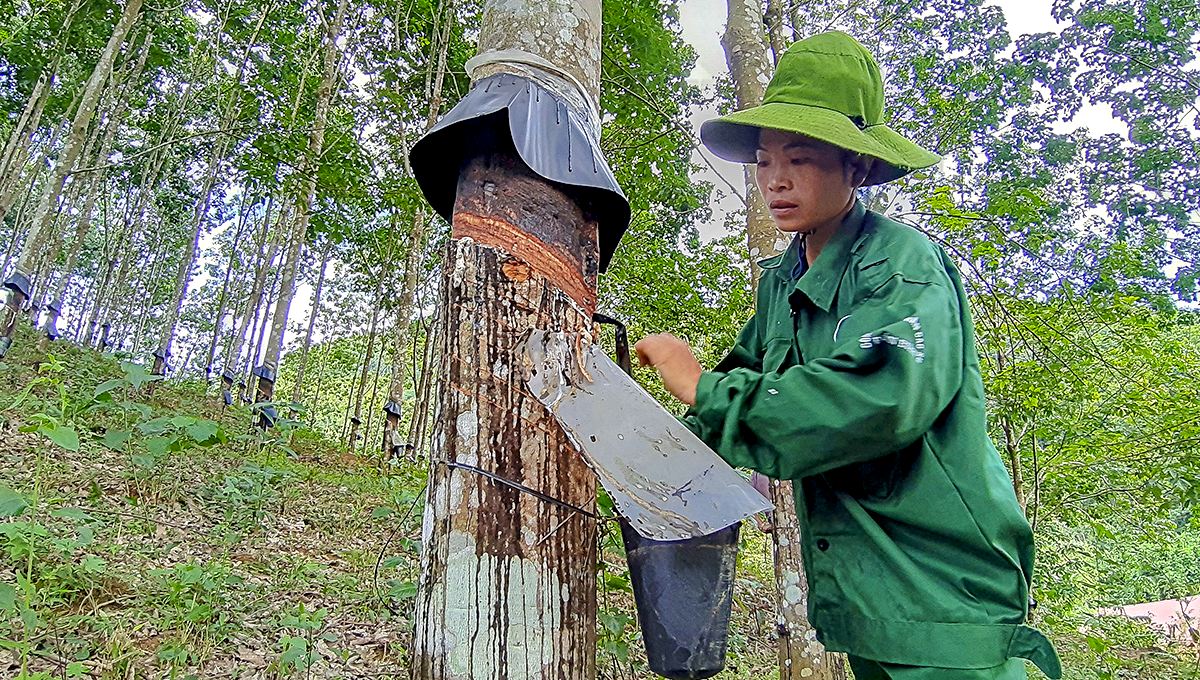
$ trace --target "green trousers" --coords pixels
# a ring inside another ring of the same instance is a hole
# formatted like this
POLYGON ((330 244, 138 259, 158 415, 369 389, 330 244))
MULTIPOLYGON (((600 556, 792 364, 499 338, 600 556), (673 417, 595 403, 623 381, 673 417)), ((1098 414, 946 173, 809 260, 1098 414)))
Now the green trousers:
POLYGON ((848 660, 856 680, 1026 680, 1027 676, 1023 659, 1014 658, 999 666, 985 669, 956 669, 910 666, 883 663, 850 656, 848 660))

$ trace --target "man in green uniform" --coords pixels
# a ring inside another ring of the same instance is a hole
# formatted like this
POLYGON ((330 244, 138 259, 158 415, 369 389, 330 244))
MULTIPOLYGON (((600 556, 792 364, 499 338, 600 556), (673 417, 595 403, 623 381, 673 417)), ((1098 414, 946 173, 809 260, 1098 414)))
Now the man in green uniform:
POLYGON ((707 147, 722 158, 756 165, 756 181, 778 229, 796 236, 785 254, 762 261, 756 311, 727 357, 711 371, 703 371, 685 342, 667 334, 646 337, 635 346, 642 364, 656 366, 668 390, 691 407, 685 422, 729 463, 794 483, 809 590, 809 619, 828 650, 847 652, 857 679, 944 680, 1009 680, 1026 677, 1023 659, 1030 659, 1051 678, 1061 677, 1060 663, 1049 640, 1026 624, 1033 559, 1033 536, 1012 490, 1010 478, 986 431, 984 396, 968 304, 957 270, 944 252, 918 231, 865 209, 855 197, 859 186, 885 183, 940 160, 884 125, 882 80, 873 57, 849 35, 828 32, 793 44, 782 58, 761 105, 704 124, 700 135, 707 147))

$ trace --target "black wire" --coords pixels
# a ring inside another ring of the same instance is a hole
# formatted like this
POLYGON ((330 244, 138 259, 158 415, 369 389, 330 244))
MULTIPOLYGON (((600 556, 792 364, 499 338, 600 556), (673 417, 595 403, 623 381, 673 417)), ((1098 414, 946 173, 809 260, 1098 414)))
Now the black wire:
POLYGON ((597 515, 589 511, 546 494, 514 481, 509 480, 487 471, 471 465, 450 461, 444 461, 440 463, 452 469, 461 469, 481 475, 491 480, 519 491, 533 496, 548 503, 574 511, 594 520, 599 520, 597 515))

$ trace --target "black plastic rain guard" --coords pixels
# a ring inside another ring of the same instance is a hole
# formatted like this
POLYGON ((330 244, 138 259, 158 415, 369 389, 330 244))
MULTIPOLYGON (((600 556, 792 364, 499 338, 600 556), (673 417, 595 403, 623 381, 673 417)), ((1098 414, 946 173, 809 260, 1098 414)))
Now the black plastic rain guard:
MULTIPOLYGON (((660 541, 643 537, 622 517, 618 517, 636 603, 637 614, 650 669, 658 675, 675 680, 709 678, 724 670, 740 528, 741 522, 710 534, 680 541, 660 541)), ((596 312, 592 321, 615 326, 617 364, 628 374, 632 375, 627 329, 621 320, 596 312)))
POLYGON ((650 668, 653 672, 673 680, 710 678, 724 669, 734 582, 740 523, 711 534, 681 541, 659 541, 642 537, 622 518, 619 522, 626 551, 639 622, 650 668))
POLYGON ((398 418, 402 417, 402 411, 401 406, 392 400, 388 400, 383 407, 384 414, 398 418))
POLYGON ((13 272, 4 283, 3 287, 12 291, 20 293, 26 299, 31 298, 31 284, 29 278, 20 272, 13 272))
POLYGON ((586 130, 588 123, 563 100, 551 91, 528 79, 508 74, 498 74, 478 81, 461 101, 411 148, 410 159, 416 180, 430 205, 447 221, 452 216, 460 171, 468 160, 502 148, 514 148, 520 159, 535 173, 589 204, 599 223, 600 270, 605 271, 619 241, 628 227, 631 213, 629 204, 599 148, 586 130), (496 140, 505 140, 503 147, 496 140))

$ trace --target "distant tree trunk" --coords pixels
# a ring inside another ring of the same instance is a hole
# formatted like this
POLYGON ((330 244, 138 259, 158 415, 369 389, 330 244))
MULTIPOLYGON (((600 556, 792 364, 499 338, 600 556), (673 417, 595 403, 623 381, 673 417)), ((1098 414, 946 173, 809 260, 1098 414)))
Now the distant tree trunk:
MULTIPOLYGON (((419 209, 413 218, 409 250, 405 264, 405 276, 398 302, 398 312, 393 345, 393 363, 382 440, 382 453, 385 460, 403 444, 399 433, 406 381, 405 355, 411 342, 410 323, 413 312, 413 301, 419 278, 419 269, 425 249, 427 218, 425 211, 419 209)), ((430 129, 435 122, 442 103, 447 54, 450 42, 450 32, 454 18, 454 0, 448 0, 443 5, 441 30, 439 34, 438 57, 427 77, 426 92, 428 96, 428 107, 426 113, 425 130, 430 129)), ((411 174, 405 157, 406 170, 411 174)))
POLYGON ((784 36, 783 26, 784 18, 782 5, 784 0, 766 0, 766 10, 763 18, 766 28, 766 35, 769 41, 771 58, 774 65, 778 65, 780 59, 787 46, 784 36))
MULTIPOLYGON (((243 373, 249 375, 260 364, 263 348, 263 344, 266 338, 267 327, 272 315, 272 304, 277 298, 277 288, 280 278, 280 272, 277 267, 273 272, 262 297, 261 317, 256 316, 257 329, 255 333, 250 353, 247 358, 243 373)), ((261 397, 269 397, 269 395, 262 395, 250 388, 250 392, 261 397)))
POLYGON ((162 375, 171 355, 172 345, 194 266, 201 239, 204 233, 213 191, 221 161, 224 156, 223 142, 218 142, 211 153, 201 192, 193 210, 191 240, 183 252, 176 275, 174 286, 174 297, 172 303, 168 308, 155 358, 152 373, 162 375))
POLYGON ((213 327, 205 365, 205 381, 211 380, 212 366, 221 329, 227 309, 228 293, 231 277, 237 265, 237 256, 242 232, 249 218, 250 211, 247 207, 246 200, 249 195, 248 191, 243 190, 242 200, 236 227, 230 245, 230 253, 225 264, 222 285, 218 300, 218 311, 213 323, 213 327))
POLYGON ((423 210, 418 210, 413 220, 409 252, 406 257, 404 280, 397 304, 397 316, 392 348, 392 368, 388 391, 388 401, 382 439, 382 454, 385 461, 402 443, 399 430, 401 422, 400 413, 403 406, 406 380, 406 361, 408 348, 411 343, 410 324, 423 251, 425 214, 423 210))
MULTIPOLYGON (((22 248, 17 264, 17 272, 30 277, 36 256, 40 254, 50 226, 55 217, 57 202, 67 177, 73 169, 83 146, 84 137, 117 54, 127 35, 140 13, 142 0, 127 0, 122 14, 86 83, 67 138, 59 154, 50 183, 42 197, 33 225, 22 248)), ((25 296, 13 290, 9 296, 6 318, 0 320, 0 357, 6 352, 14 331, 19 310, 25 296)))
POLYGON ((6 215, 12 204, 33 137, 39 124, 41 114, 49 98, 49 83, 54 67, 47 67, 40 75, 4 149, 3 155, 0 159, 0 224, 2 224, 6 215))
POLYGON ((363 397, 366 390, 369 369, 374 357, 374 347, 378 322, 380 318, 382 285, 385 277, 380 277, 378 285, 372 299, 372 311, 366 347, 363 358, 362 367, 355 398, 353 413, 351 417, 348 438, 348 445, 351 451, 355 451, 359 428, 362 421, 362 411, 363 397))
MULTIPOLYGON (((267 275, 278 249, 278 233, 281 228, 271 229, 271 216, 273 204, 273 196, 269 196, 264 212, 262 230, 256 230, 257 235, 252 253, 261 255, 253 266, 254 275, 241 320, 229 350, 226 354, 222 375, 236 379, 242 372, 241 358, 249 332, 253 338, 254 321, 257 317, 267 279, 267 275)), ((285 217, 286 209, 280 209, 279 221, 281 225, 285 217)))
MULTIPOLYGON (((125 64, 119 79, 115 79, 110 89, 111 109, 106 117, 101 138, 93 157, 99 166, 109 155, 129 101, 128 93, 129 85, 139 79, 150 51, 153 34, 148 33, 136 60, 125 64)), ((66 262, 54 287, 48 297, 49 301, 60 301, 74 269, 80 251, 91 226, 93 210, 101 192, 97 187, 103 187, 104 174, 104 170, 87 173, 86 177, 75 176, 74 182, 81 182, 84 201, 76 222, 76 228, 68 247, 66 262)), ((51 260, 57 257, 52 253, 51 260)), ((101 133, 100 127, 96 133, 101 133)))
MULTIPOLYGON (((777 620, 779 676, 782 680, 845 680, 844 661, 837 655, 826 653, 816 640, 806 612, 807 588, 800 547, 799 527, 791 482, 772 479, 771 486, 774 507, 772 539, 777 591, 777 620)), ((769 55, 773 52, 777 61, 783 49, 783 40, 774 33, 770 51, 764 29, 763 6, 761 0, 728 0, 728 25, 721 41, 733 79, 737 109, 760 105, 773 67, 769 55)), ((756 290, 761 271, 756 261, 778 254, 788 245, 788 239, 778 232, 756 187, 753 166, 747 165, 744 170, 747 211, 747 243, 751 261, 752 284, 756 290)), ((766 20, 778 27, 782 22, 778 0, 770 0, 766 20)))
MULTIPOLYGON (((296 206, 296 219, 291 242, 282 270, 279 296, 275 307, 272 329, 262 364, 273 372, 277 372, 300 259, 316 194, 317 174, 324 145, 325 130, 340 68, 341 56, 337 43, 349 0, 339 0, 335 16, 326 23, 322 75, 317 92, 313 124, 301 173, 304 178, 304 191, 296 206)), ((274 389, 274 379, 259 377, 258 392, 264 400, 271 400, 274 389)))
MULTIPOLYGON (((165 252, 168 248, 159 245, 151 255, 150 262, 147 267, 138 269, 149 274, 142 286, 143 277, 135 277, 132 288, 125 288, 123 280, 118 282, 117 290, 126 290, 126 300, 132 300, 133 296, 127 294, 136 291, 145 293, 141 296, 139 312, 131 318, 136 319, 136 328, 131 339, 131 352, 135 355, 139 353, 146 335, 147 322, 150 321, 150 309, 158 297, 162 287, 162 279, 169 260, 165 252)), ((123 344, 127 333, 124 328, 121 335, 123 344)))
POLYGON ((319 313, 324 282, 328 265, 332 252, 332 242, 326 244, 322 252, 322 258, 318 273, 318 277, 314 289, 309 318, 297 365, 296 376, 292 394, 292 402, 302 403, 304 392, 304 381, 315 325, 319 313))
MULTIPOLYGON (((105 281, 97 293, 97 301, 86 325, 87 337, 83 344, 90 344, 98 322, 111 322, 114 310, 118 308, 116 296, 124 287, 131 265, 137 258, 132 249, 135 235, 139 233, 149 233, 146 217, 150 194, 156 185, 168 153, 164 149, 150 157, 147 163, 148 169, 143 174, 138 190, 126 203, 122 230, 119 237, 113 241, 111 252, 106 252, 108 264, 105 281), (114 276, 112 269, 119 264, 114 276)), ((173 125, 167 123, 165 132, 169 132, 173 125)))

